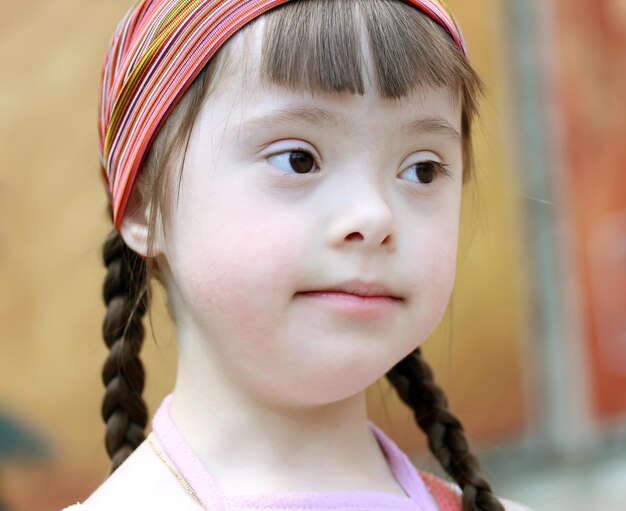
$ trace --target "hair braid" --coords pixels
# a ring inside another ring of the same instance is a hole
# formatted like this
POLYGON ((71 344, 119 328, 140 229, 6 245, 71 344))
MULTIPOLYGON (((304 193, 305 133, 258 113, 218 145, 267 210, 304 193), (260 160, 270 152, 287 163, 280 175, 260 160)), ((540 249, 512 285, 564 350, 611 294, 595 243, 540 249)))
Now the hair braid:
POLYGON ((422 357, 420 348, 417 349, 398 363, 387 373, 387 377, 397 391, 402 401, 412 409, 417 423, 427 436, 429 448, 445 470, 459 485, 463 492, 462 500, 464 511, 504 511, 504 507, 493 494, 490 486, 481 473, 478 460, 470 450, 460 421, 449 412, 447 399, 441 388, 434 383, 432 370, 422 357))
POLYGON ((107 309, 103 323, 103 337, 110 350, 102 371, 102 379, 106 389, 101 411, 103 419, 106 424, 105 439, 106 450, 112 461, 111 475, 146 437, 144 431, 148 418, 147 408, 142 396, 145 378, 143 365, 139 357, 139 353, 144 337, 142 318, 148 306, 149 291, 147 287, 146 264, 140 257, 126 245, 118 232, 114 228, 108 235, 103 247, 103 258, 107 271, 103 288, 103 296, 107 309))

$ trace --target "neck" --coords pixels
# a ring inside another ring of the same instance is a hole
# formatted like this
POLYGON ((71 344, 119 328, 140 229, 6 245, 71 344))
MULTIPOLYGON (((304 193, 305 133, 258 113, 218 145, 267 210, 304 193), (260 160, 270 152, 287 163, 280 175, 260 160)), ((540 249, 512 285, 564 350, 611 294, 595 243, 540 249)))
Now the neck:
POLYGON ((170 408, 171 418, 187 442, 226 494, 231 496, 294 491, 320 492, 350 490, 382 491, 404 496, 404 492, 391 473, 383 452, 367 422, 365 391, 344 399, 330 403, 304 406, 267 401, 229 379, 205 357, 186 357, 183 351, 179 356, 178 374, 170 408))

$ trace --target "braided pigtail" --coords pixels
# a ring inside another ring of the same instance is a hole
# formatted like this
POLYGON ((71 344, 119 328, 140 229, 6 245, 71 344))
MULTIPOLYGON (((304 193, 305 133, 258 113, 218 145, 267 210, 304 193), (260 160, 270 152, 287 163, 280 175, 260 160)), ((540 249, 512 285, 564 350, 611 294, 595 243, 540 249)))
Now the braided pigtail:
POLYGON ((442 390, 434 382, 432 370, 422 357, 420 348, 417 349, 398 363, 387 373, 387 377, 397 391, 403 402, 413 409, 417 424, 426 433, 430 450, 440 463, 448 475, 454 479, 463 491, 462 500, 464 511, 504 511, 504 507, 494 495, 489 484, 482 475, 477 457, 471 453, 460 421, 448 411, 448 402, 442 390))
POLYGON ((139 352, 143 342, 144 334, 142 319, 148 305, 149 292, 147 282, 146 262, 125 244, 120 234, 114 228, 107 237, 103 247, 103 258, 107 271, 103 288, 104 301, 107 307, 103 325, 103 337, 110 350, 102 371, 103 382, 106 388, 101 410, 103 419, 106 424, 105 439, 106 450, 112 461, 111 475, 146 437, 144 431, 147 421, 147 408, 142 396, 145 378, 143 366, 139 357, 139 352))

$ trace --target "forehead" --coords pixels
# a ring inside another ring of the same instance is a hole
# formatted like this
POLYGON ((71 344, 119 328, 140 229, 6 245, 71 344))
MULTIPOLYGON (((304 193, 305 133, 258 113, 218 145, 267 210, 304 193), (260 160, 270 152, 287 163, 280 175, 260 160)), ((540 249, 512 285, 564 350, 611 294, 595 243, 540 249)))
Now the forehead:
POLYGON ((260 17, 242 29, 232 37, 216 84, 207 102, 213 110, 228 110, 229 124, 255 126, 253 120, 276 112, 277 119, 294 120, 299 111, 302 122, 321 125, 343 126, 346 130, 359 125, 380 125, 381 129, 392 123, 407 124, 413 120, 426 119, 441 119, 460 133, 460 122, 462 101, 461 92, 444 87, 417 87, 404 97, 391 99, 382 97, 377 93, 371 56, 363 37, 364 75, 364 95, 345 92, 327 93, 288 88, 263 78, 261 68, 264 18, 260 17))

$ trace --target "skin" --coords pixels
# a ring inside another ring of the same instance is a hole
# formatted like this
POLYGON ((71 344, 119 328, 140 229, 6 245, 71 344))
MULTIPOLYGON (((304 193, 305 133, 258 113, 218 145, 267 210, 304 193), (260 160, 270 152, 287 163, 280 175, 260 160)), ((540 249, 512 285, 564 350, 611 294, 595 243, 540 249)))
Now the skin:
MULTIPOLYGON (((185 157, 180 198, 155 238, 154 252, 175 318, 179 344, 178 370, 171 411, 175 424, 227 495, 293 491, 379 490, 404 496, 367 424, 365 389, 423 342, 440 320, 450 298, 454 281, 462 186, 462 154, 460 140, 442 131, 408 132, 404 124, 435 117, 460 133, 460 101, 446 90, 426 89, 398 101, 381 99, 371 78, 363 96, 345 94, 314 96, 260 83, 257 65, 261 56, 257 53, 225 77, 200 110, 185 157), (358 319, 322 300, 304 297, 296 293, 331 286, 353 278, 384 283, 404 299, 384 314, 358 319), (248 120, 293 106, 323 108, 342 121, 340 126, 315 124, 310 121, 273 122, 270 126, 243 127, 248 120), (288 151, 305 150, 318 161, 308 174, 297 174, 289 164, 288 151), (420 182, 413 165, 430 161, 446 163, 449 176, 436 170, 431 184, 420 182)), ((134 194, 134 204, 122 223, 122 235, 129 247, 146 256, 148 207, 134 194)), ((259 49, 262 22, 251 33, 259 49)), ((372 62, 366 59, 368 77, 372 75, 372 62)))

